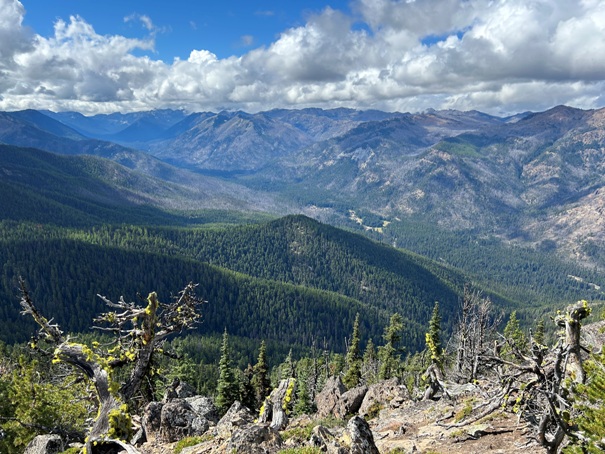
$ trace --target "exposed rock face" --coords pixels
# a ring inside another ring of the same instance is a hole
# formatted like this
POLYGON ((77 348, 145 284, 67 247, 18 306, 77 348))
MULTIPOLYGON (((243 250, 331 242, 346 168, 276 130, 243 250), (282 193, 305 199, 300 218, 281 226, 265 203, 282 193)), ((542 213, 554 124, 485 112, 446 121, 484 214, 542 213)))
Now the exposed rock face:
POLYGON ((175 399, 164 404, 161 411, 160 437, 167 442, 174 442, 188 436, 197 436, 201 435, 207 431, 209 427, 208 421, 204 418, 199 416, 188 402, 182 399, 175 399))
POLYGON ((219 415, 218 410, 214 404, 211 398, 201 396, 186 397, 185 399, 191 406, 198 416, 206 419, 211 425, 215 425, 219 420, 219 415))
POLYGON ((359 415, 364 417, 375 411, 379 406, 383 407, 398 408, 404 401, 411 399, 405 386, 399 384, 398 378, 394 378, 371 385, 368 390, 359 409, 359 415))
POLYGON ((34 438, 27 446, 25 449, 24 454, 57 454, 63 452, 64 448, 63 442, 59 435, 39 435, 34 438))
POLYGON ((346 454, 346 449, 339 445, 337 438, 331 431, 324 427, 319 425, 314 427, 310 438, 309 443, 312 446, 320 448, 321 450, 330 454, 346 454))
POLYGON ((161 425, 161 414, 163 403, 157 402, 150 402, 146 407, 141 422, 147 438, 150 439, 155 439, 159 433, 161 425))
POLYGON ((322 390, 316 397, 315 401, 317 406, 317 412, 319 417, 325 417, 332 414, 342 395, 346 392, 346 388, 343 384, 339 377, 330 377, 327 381, 322 390))
POLYGON ((216 436, 224 440, 229 439, 236 430, 254 422, 254 416, 250 410, 238 401, 235 401, 227 412, 216 425, 215 432, 216 436))
POLYGON ((166 403, 152 402, 146 406, 142 420, 142 424, 147 438, 151 440, 160 439, 166 442, 173 442, 187 436, 196 436, 201 435, 207 431, 210 425, 207 415, 215 418, 216 413, 216 409, 208 405, 206 401, 200 401, 205 397, 194 401, 195 407, 186 400, 182 399, 173 399, 166 403))
POLYGON ((333 413, 338 418, 344 418, 348 415, 355 414, 360 408, 368 389, 366 386, 360 386, 347 391, 343 394, 342 394, 335 407, 333 413))
POLYGON ((283 446, 282 439, 277 431, 266 425, 260 425, 257 424, 236 429, 231 438, 227 443, 226 452, 236 452, 239 454, 266 454, 276 452, 283 446))
POLYGON ((350 454, 380 454, 374 442, 374 439, 368 423, 362 418, 355 416, 349 420, 345 433, 343 435, 343 439, 348 446, 350 454))
POLYGON ((316 426, 313 430, 309 443, 312 446, 319 447, 321 450, 330 454, 379 454, 370 428, 367 422, 362 418, 355 416, 349 420, 345 430, 335 428, 333 432, 322 426, 316 426))

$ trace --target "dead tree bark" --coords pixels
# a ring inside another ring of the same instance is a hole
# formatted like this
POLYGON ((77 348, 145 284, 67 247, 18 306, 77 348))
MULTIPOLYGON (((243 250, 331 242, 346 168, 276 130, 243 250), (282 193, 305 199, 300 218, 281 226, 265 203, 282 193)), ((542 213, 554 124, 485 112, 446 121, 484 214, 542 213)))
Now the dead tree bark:
POLYGON ((97 394, 99 411, 87 438, 87 452, 91 454, 95 452, 95 446, 104 445, 120 446, 130 453, 137 452, 132 448, 124 448, 126 444, 121 439, 125 438, 130 430, 130 418, 127 405, 140 390, 143 382, 149 374, 153 356, 164 339, 170 334, 190 327, 197 322, 200 316, 196 309, 204 302, 193 295, 196 285, 188 284, 171 303, 163 305, 159 302, 156 293, 149 294, 147 307, 140 307, 132 303, 127 303, 121 298, 118 303, 113 303, 105 297, 101 297, 109 306, 120 311, 107 312, 94 320, 98 323, 106 323, 108 326, 98 328, 112 333, 116 336, 115 347, 107 352, 96 351, 86 345, 70 342, 56 324, 53 324, 38 311, 31 298, 22 278, 20 284, 22 313, 31 315, 40 327, 39 335, 55 345, 54 361, 62 361, 81 371, 93 383, 97 394), (129 378, 121 386, 112 379, 114 370, 127 364, 134 364, 129 378))

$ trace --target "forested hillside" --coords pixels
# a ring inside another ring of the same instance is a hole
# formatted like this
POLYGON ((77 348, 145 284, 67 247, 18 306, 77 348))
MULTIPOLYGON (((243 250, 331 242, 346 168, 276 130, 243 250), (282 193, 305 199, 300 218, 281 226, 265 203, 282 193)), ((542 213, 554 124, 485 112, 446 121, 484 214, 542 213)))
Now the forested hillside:
MULTIPOLYGON (((87 330, 94 315, 104 311, 103 302, 96 297, 96 293, 133 298, 154 289, 166 299, 178 283, 193 281, 200 284, 199 291, 209 302, 204 308, 204 323, 200 329, 204 333, 220 333, 226 325, 234 335, 280 340, 294 344, 310 345, 312 340, 327 340, 333 350, 343 350, 344 340, 356 313, 361 312, 367 338, 378 337, 389 315, 395 311, 406 315, 405 344, 412 349, 420 348, 423 341, 423 327, 429 317, 434 301, 442 301, 446 326, 450 326, 457 308, 459 291, 464 282, 464 277, 451 271, 442 279, 414 261, 411 256, 354 234, 323 225, 304 217, 289 217, 281 220, 255 226, 201 229, 128 227, 100 227, 87 230, 74 230, 3 222, 0 259, 3 264, 3 320, 13 322, 18 315, 13 295, 17 275, 25 276, 46 313, 52 313, 65 328, 75 331, 87 330)), ((27 334, 26 326, 20 329, 3 331, 6 341, 23 340, 27 334)))

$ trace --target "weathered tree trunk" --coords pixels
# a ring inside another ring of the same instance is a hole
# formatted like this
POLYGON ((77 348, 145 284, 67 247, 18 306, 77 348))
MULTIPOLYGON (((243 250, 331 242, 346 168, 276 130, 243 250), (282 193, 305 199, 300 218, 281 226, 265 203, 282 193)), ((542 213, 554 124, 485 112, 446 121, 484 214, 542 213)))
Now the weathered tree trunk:
POLYGON ((584 383, 586 376, 582 364, 580 338, 581 325, 581 321, 591 313, 586 301, 580 301, 568 309, 565 317, 559 316, 557 319, 557 324, 565 328, 565 345, 568 353, 565 372, 577 383, 584 383))

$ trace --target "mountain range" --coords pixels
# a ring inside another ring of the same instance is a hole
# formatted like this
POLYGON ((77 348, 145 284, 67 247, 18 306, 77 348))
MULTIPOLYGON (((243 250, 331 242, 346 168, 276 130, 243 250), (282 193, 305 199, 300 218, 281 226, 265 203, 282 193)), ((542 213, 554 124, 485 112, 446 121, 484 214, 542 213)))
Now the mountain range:
MULTIPOLYGON (((504 311, 516 310, 523 324, 572 299, 603 299, 604 234, 602 229, 605 110, 589 111, 560 107, 544 112, 500 118, 477 112, 438 111, 410 114, 335 109, 276 110, 252 114, 242 112, 192 113, 165 111, 85 117, 79 114, 30 111, 0 113, 0 232, 2 272, 0 310, 4 324, 13 324, 18 312, 13 303, 16 277, 23 274, 32 285, 32 293, 68 330, 82 331, 102 308, 95 294, 125 295, 156 290, 165 296, 187 280, 197 281, 213 305, 206 310, 205 334, 219 335, 227 324, 234 335, 309 346, 317 333, 330 333, 328 340, 337 351, 357 312, 363 312, 367 338, 378 337, 391 312, 399 311, 406 317, 406 346, 412 349, 422 348, 424 330, 435 301, 440 301, 446 330, 452 328, 465 283, 471 282, 504 311)), ((23 340, 31 327, 23 325, 11 330, 6 326, 4 341, 23 340)))
POLYGON ((253 114, 243 112, 191 113, 169 110, 87 117, 71 112, 26 111, 0 113, 0 142, 11 145, 36 148, 57 153, 94 155, 114 161, 133 171, 155 178, 159 185, 176 184, 182 194, 171 198, 166 192, 142 202, 187 209, 215 207, 283 213, 302 213, 338 225, 375 227, 368 219, 384 221, 383 240, 395 242, 398 221, 404 219, 424 222, 451 231, 473 230, 479 235, 493 236, 506 243, 555 250, 559 255, 591 265, 605 266, 605 231, 601 214, 605 208, 604 172, 605 110, 579 110, 561 105, 547 111, 502 118, 477 112, 432 111, 416 114, 344 109, 275 110, 253 114))

